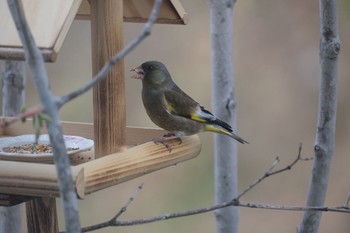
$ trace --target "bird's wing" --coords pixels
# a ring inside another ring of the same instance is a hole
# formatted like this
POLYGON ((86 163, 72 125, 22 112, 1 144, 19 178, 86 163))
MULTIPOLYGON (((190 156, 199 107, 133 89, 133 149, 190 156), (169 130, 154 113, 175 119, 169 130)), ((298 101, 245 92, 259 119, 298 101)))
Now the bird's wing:
POLYGON ((177 89, 169 90, 164 90, 165 104, 168 112, 172 114, 184 117, 198 122, 218 125, 222 127, 231 132, 232 132, 231 126, 224 122, 218 119, 209 111, 199 104, 177 87, 177 89))

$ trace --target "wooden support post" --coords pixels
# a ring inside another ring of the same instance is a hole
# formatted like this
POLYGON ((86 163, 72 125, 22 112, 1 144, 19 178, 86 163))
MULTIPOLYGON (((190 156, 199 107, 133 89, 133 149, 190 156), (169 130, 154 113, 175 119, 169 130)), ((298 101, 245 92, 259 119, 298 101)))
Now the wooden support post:
POLYGON ((36 198, 26 203, 28 233, 57 233, 59 229, 58 228, 56 205, 55 198, 47 197, 39 197, 41 198, 36 198))
MULTIPOLYGON (((126 144, 125 128, 126 126, 125 101, 124 62, 121 62, 113 67, 106 78, 95 87, 93 91, 94 123, 95 158, 120 151, 126 144)), ((108 60, 120 50, 123 46, 123 0, 90 0, 91 12, 92 55, 92 60, 93 74, 96 74, 108 60)))

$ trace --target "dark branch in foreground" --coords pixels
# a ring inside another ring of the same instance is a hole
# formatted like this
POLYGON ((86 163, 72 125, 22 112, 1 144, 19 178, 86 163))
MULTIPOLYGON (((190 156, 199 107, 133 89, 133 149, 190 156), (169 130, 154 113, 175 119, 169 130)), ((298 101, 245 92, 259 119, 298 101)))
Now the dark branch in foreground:
POLYGON ((112 67, 120 61, 144 40, 148 36, 151 34, 151 30, 155 22, 156 22, 159 10, 163 0, 156 0, 153 7, 152 11, 147 22, 144 27, 144 30, 131 42, 125 47, 117 54, 109 60, 95 76, 91 81, 84 86, 56 100, 56 103, 59 108, 69 101, 83 94, 91 89, 95 86, 102 80, 104 79, 112 67))
POLYGON ((135 198, 137 194, 141 191, 142 186, 139 186, 135 194, 130 197, 128 201, 118 212, 113 218, 105 222, 89 226, 82 229, 82 232, 92 231, 107 227, 128 226, 138 225, 156 222, 176 218, 183 217, 205 213, 232 206, 241 207, 251 208, 268 209, 290 211, 316 211, 331 212, 350 213, 350 208, 348 207, 349 197, 345 205, 340 206, 328 207, 324 206, 318 207, 293 206, 285 205, 273 205, 267 204, 249 203, 240 201, 239 199, 268 177, 290 170, 300 161, 307 161, 313 158, 306 158, 302 157, 301 153, 302 149, 302 145, 300 144, 297 157, 294 161, 285 167, 274 171, 275 168, 279 162, 279 156, 275 159, 270 167, 263 175, 250 185, 243 191, 237 197, 230 201, 204 208, 197 209, 174 213, 170 213, 154 217, 143 219, 139 219, 127 221, 119 221, 118 218, 121 214, 125 212, 127 208, 135 198))
MULTIPOLYGON (((157 19, 158 14, 160 7, 162 3, 162 0, 156 0, 152 9, 152 11, 147 22, 144 27, 143 31, 117 54, 109 60, 95 76, 84 86, 61 97, 56 97, 55 102, 58 108, 61 108, 63 105, 90 90, 106 77, 111 68, 119 62, 127 55, 139 45, 145 38, 151 34, 151 30, 157 19)), ((36 107, 32 109, 35 111, 29 111, 26 115, 25 113, 13 118, 9 121, 3 121, 0 125, 0 127, 5 127, 18 121, 24 117, 22 116, 29 117, 35 115, 38 110, 45 111, 44 107, 36 107)))
POLYGON ((231 200, 233 201, 226 202, 216 205, 210 207, 174 213, 170 213, 154 217, 144 219, 140 219, 127 221, 119 221, 115 219, 113 221, 109 221, 102 223, 83 228, 81 232, 85 232, 99 229, 107 227, 130 226, 151 223, 170 219, 200 214, 213 211, 215 210, 232 206, 241 207, 253 208, 266 209, 280 210, 289 211, 316 211, 331 212, 350 213, 350 208, 344 206, 328 207, 309 207, 299 206, 277 205, 264 204, 250 203, 242 202, 236 199, 231 200))

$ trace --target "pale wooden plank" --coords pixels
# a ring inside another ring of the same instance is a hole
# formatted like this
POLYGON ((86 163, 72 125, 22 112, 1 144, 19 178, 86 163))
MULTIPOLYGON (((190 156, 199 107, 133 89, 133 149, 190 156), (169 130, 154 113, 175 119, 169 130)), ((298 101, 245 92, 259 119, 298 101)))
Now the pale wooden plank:
POLYGON ((171 154, 165 146, 161 145, 157 145, 151 142, 145 143, 122 152, 113 154, 82 164, 75 166, 75 168, 84 168, 85 182, 86 186, 85 187, 86 194, 88 194, 135 178, 164 168, 195 157, 200 153, 201 145, 198 135, 193 136, 184 137, 180 145, 177 140, 170 142, 172 149, 171 154))
POLYGON ((82 0, 74 0, 72 3, 72 5, 69 10, 68 14, 66 18, 58 35, 56 42, 53 47, 53 53, 58 53, 60 49, 69 30, 72 23, 75 18, 75 16, 78 11, 81 4, 82 0))
MULTIPOLYGON (((196 134, 195 136, 184 137, 181 144, 176 141, 170 143, 172 148, 171 154, 163 145, 157 145, 151 142, 134 147, 118 153, 113 154, 72 167, 73 177, 78 195, 81 199, 85 195, 129 180, 187 160, 195 157, 200 153, 201 145, 199 138, 196 134)), ((32 196, 40 196, 59 197, 59 191, 55 166, 51 164, 41 164, 21 162, 0 161, 0 193, 25 195, 32 196)))
MULTIPOLYGON (((59 190, 57 178, 56 169, 54 165, 48 164, 41 164, 20 162, 6 161, 1 161, 0 166, 0 193, 13 194, 25 195, 30 196, 36 196, 59 197, 59 190)), ((84 172, 82 168, 77 168, 72 170, 73 174, 73 179, 76 186, 82 186, 76 188, 78 196, 81 198, 83 198, 85 194, 84 172)))
MULTIPOLYGON (((76 1, 80 2, 82 0, 52 0, 48 1, 44 0, 38 0, 34 1, 30 0, 23 0, 23 6, 27 20, 36 42, 40 48, 52 49, 57 39, 60 32, 65 32, 68 30, 62 30, 69 13, 72 13, 71 9, 75 2, 76 1)), ((0 43, 1 47, 22 47, 20 40, 7 5, 7 1, 1 0, 0 3, 0 14, 1 18, 0 25, 0 30, 2 32, 0 39, 0 43)))

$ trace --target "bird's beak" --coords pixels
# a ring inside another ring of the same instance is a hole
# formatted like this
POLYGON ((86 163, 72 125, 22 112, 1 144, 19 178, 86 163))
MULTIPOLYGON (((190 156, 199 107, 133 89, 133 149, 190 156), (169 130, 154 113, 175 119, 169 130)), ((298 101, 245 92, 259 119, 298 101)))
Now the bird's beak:
POLYGON ((135 72, 135 74, 131 77, 137 79, 141 79, 141 81, 144 77, 144 72, 141 66, 139 66, 135 68, 130 70, 131 71, 135 72))

